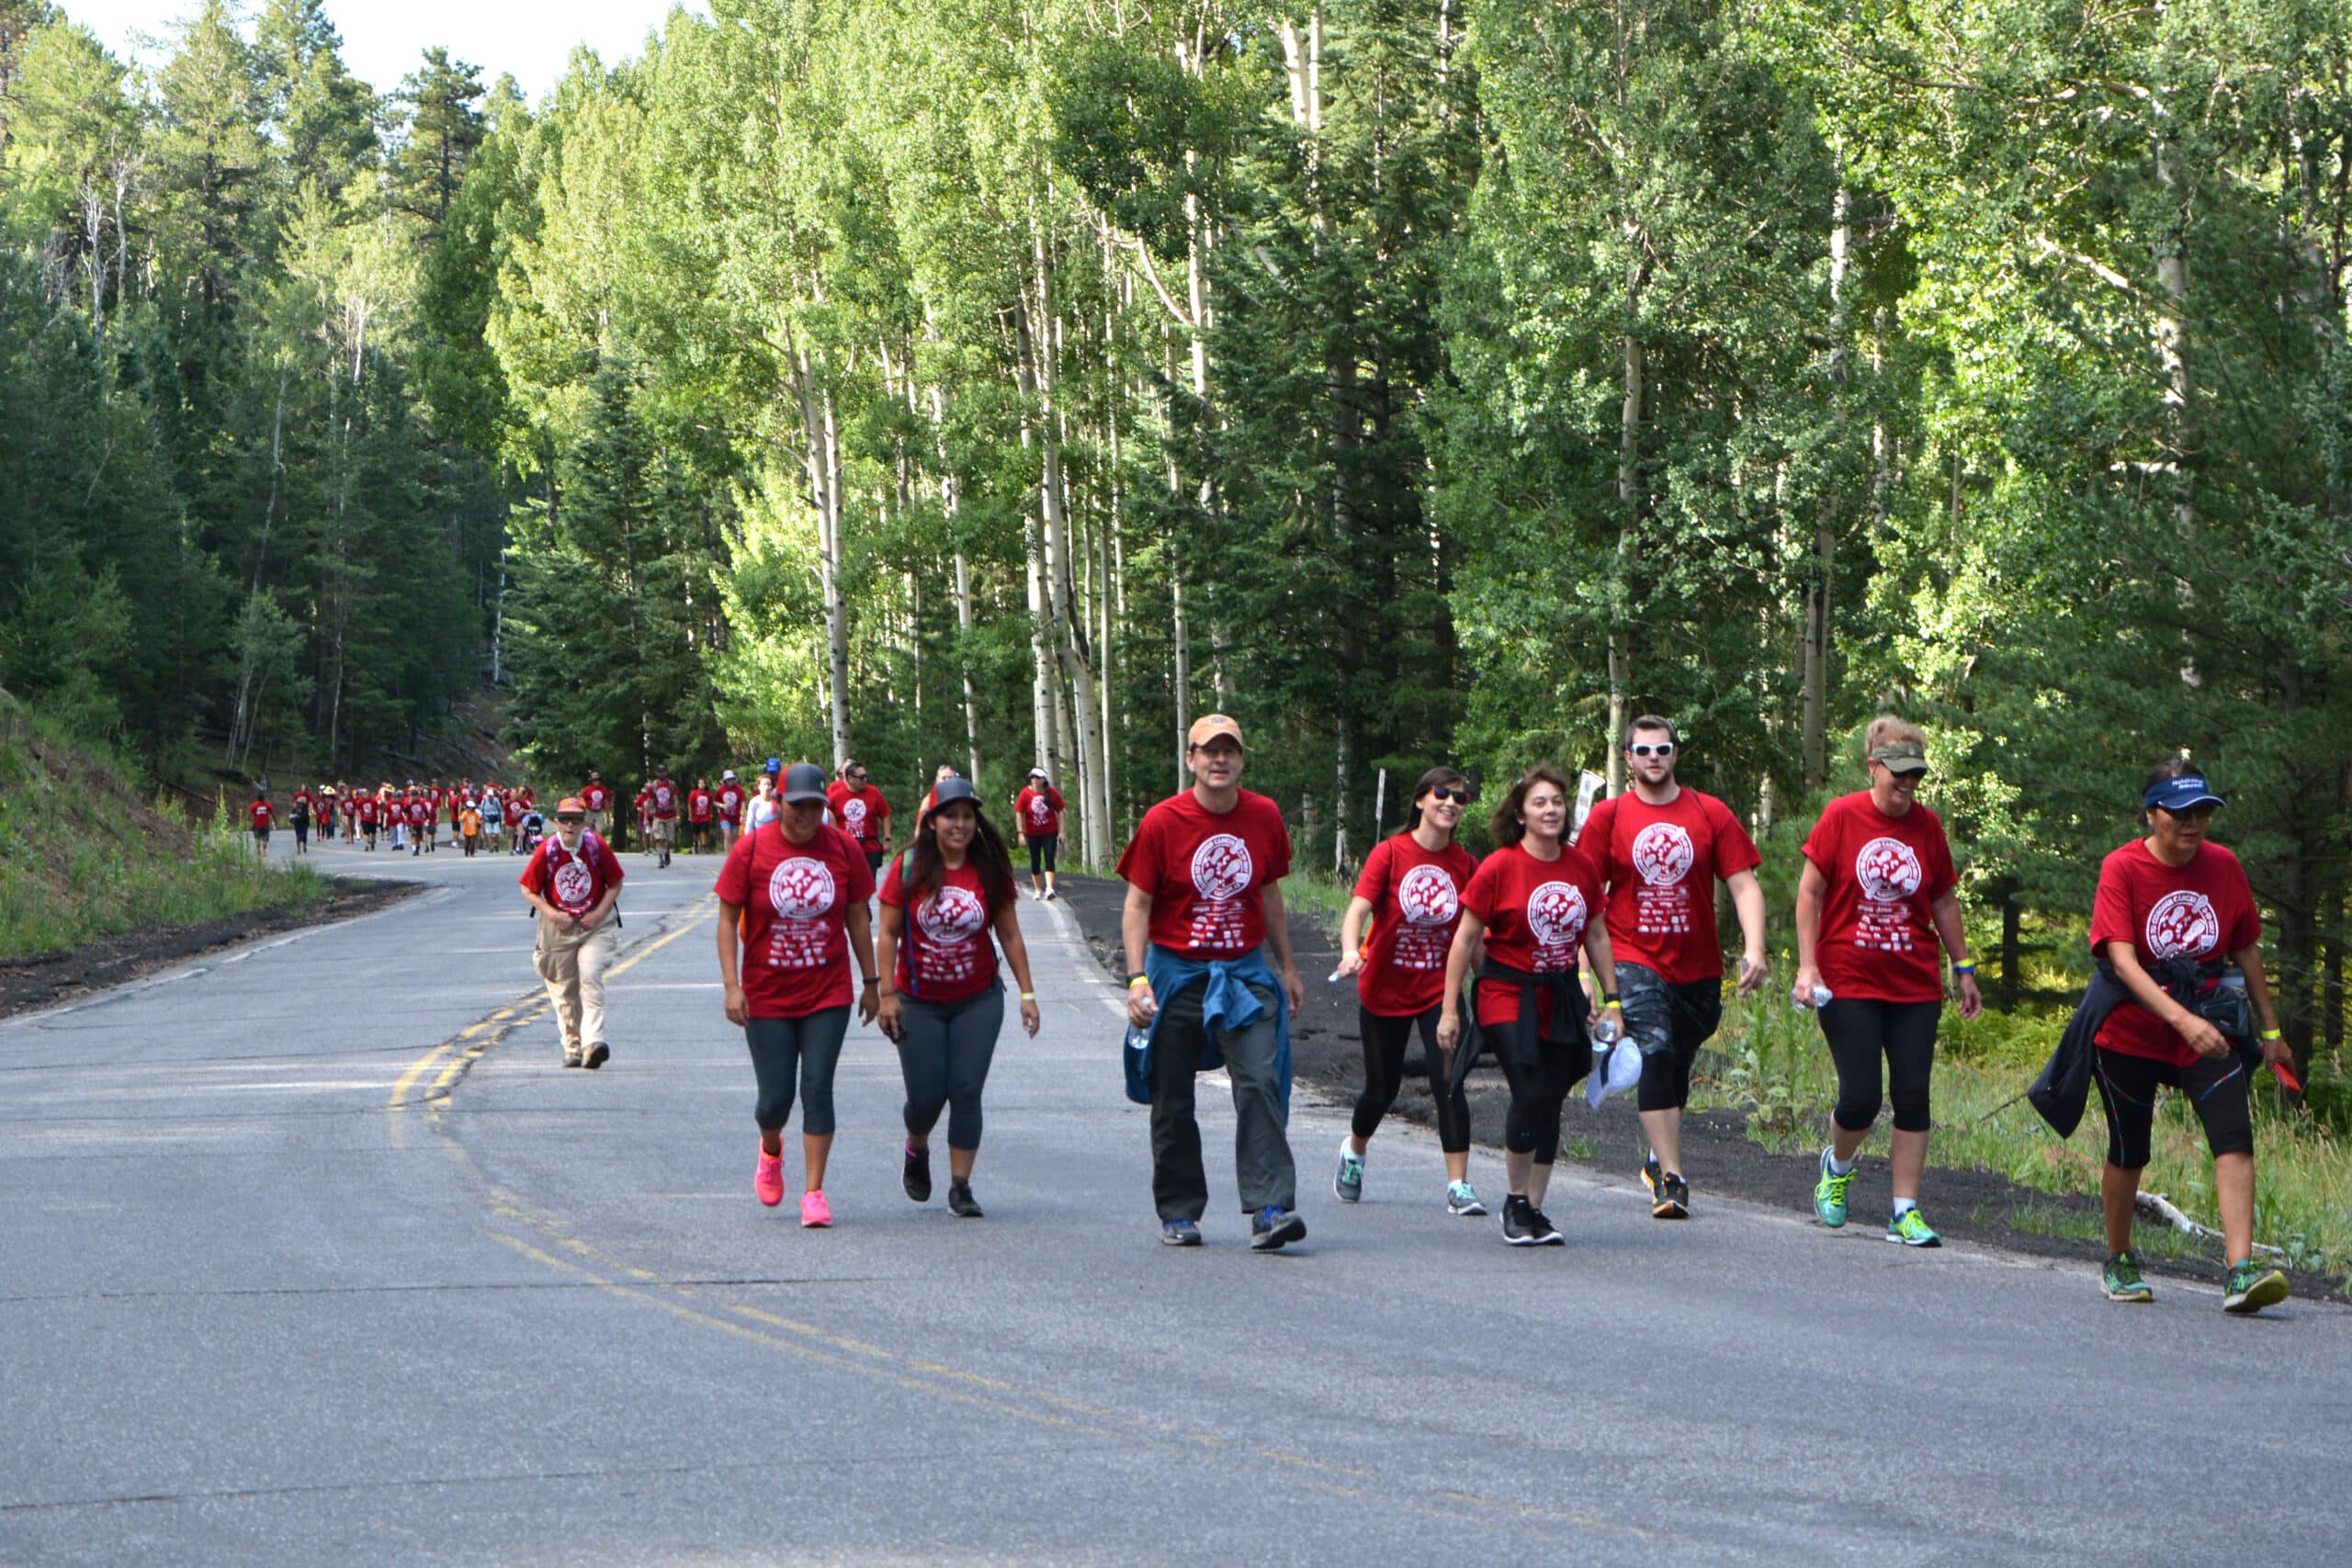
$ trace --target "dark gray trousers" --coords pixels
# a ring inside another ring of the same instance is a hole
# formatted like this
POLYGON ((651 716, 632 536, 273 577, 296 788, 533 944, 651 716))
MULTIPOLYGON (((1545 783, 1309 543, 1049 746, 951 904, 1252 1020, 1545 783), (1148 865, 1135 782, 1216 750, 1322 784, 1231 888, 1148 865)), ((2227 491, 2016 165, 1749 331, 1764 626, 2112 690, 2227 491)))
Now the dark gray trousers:
MULTIPOLYGON (((1207 985, 1205 978, 1186 987, 1168 1005, 1154 1036, 1151 1114, 1155 1202, 1161 1220, 1201 1219, 1208 1200, 1199 1127, 1195 1115, 1195 1082, 1207 1040, 1201 1015, 1207 985)), ((1225 1031, 1220 1040, 1237 1115, 1236 1166, 1241 1207, 1250 1213, 1269 1205, 1295 1207, 1295 1170, 1283 1123, 1282 1091, 1275 1066, 1277 998, 1254 985, 1249 988, 1264 1009, 1257 1021, 1244 1029, 1225 1031)))

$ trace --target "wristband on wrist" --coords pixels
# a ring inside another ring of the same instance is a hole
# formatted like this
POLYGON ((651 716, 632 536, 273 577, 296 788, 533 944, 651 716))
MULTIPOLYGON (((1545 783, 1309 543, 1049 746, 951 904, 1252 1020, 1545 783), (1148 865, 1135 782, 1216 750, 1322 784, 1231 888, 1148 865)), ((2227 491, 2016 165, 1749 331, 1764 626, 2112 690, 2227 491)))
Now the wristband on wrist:
POLYGON ((1972 961, 1967 962, 1957 962, 1952 964, 1952 971, 1955 976, 1963 975, 1973 975, 1976 971, 1976 964, 1972 961))
POLYGON ((1603 1008, 1621 1006, 1620 998, 1617 995, 1603 993, 1602 1003, 1603 1008))
POLYGON ((2282 1038, 2282 1032, 2275 1027, 2259 1032, 2258 1039, 2265 1043, 2278 1041, 2282 1038))
POLYGON ((868 987, 877 986, 879 982, 879 975, 870 975, 863 977, 862 986, 868 987))
POLYGON ((1024 1002, 1034 1002, 1035 998, 1035 993, 1029 991, 1019 992, 1019 999, 1024 1002))
POLYGON ((1131 976, 1128 982, 1128 988, 1132 990, 1138 986, 1148 986, 1149 983, 1148 976, 1139 974, 1131 976))

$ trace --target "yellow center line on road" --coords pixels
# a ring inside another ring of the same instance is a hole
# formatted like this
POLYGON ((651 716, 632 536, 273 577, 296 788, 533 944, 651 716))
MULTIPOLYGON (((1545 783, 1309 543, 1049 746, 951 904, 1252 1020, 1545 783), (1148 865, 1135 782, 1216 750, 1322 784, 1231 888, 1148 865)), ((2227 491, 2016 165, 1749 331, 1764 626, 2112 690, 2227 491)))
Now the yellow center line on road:
MULTIPOLYGON (((393 1148, 406 1148, 404 1111, 410 1107, 410 1095, 419 1081, 437 1067, 442 1068, 424 1098, 426 1103, 444 1099, 458 1078, 492 1046, 545 1014, 551 1003, 543 991, 517 998, 430 1049, 402 1072, 391 1089, 387 1104, 390 1136, 393 1148)), ((621 974, 699 925, 718 907, 715 896, 707 896, 677 915, 673 928, 636 946, 605 971, 607 980, 621 974)))

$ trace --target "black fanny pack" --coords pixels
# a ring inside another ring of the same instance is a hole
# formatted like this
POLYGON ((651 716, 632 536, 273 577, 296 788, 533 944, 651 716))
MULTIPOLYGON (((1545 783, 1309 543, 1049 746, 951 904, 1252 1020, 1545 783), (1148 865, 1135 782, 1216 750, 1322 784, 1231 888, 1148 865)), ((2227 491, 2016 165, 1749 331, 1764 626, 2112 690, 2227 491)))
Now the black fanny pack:
POLYGON ((2210 990, 2199 990, 2193 1010, 2224 1035, 2233 1040, 2249 1040, 2255 1035, 2255 1026, 2249 997, 2242 983, 2234 984, 2218 980, 2210 990))

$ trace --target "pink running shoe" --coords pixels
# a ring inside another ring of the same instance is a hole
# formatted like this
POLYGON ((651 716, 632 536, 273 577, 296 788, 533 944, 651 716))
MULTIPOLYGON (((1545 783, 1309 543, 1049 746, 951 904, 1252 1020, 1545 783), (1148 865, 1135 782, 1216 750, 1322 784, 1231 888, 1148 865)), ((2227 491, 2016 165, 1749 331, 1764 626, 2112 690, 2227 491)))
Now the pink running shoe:
POLYGON ((804 1194, 801 1204, 801 1224, 804 1228, 830 1228, 832 1224, 832 1217, 825 1196, 820 1190, 811 1190, 804 1194))
POLYGON ((762 1151, 757 1165, 754 1186, 757 1198, 764 1206, 775 1207, 781 1203, 784 1194, 783 1162, 781 1153, 772 1156, 762 1151))

